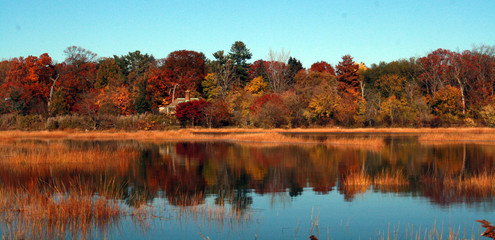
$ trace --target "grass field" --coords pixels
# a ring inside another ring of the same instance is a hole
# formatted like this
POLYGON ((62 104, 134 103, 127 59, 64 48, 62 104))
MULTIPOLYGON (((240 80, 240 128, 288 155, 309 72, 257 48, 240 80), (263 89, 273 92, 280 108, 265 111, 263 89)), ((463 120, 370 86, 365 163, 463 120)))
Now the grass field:
MULTIPOLYGON (((292 137, 283 133, 336 133, 340 134, 345 133, 353 134, 357 133, 378 134, 416 134, 420 136, 419 141, 426 144, 445 142, 445 143, 460 142, 474 142, 491 143, 495 144, 495 129, 488 128, 379 128, 342 129, 338 128, 291 129, 256 129, 226 128, 224 129, 186 129, 163 131, 87 131, 5 131, 0 134, 0 140, 29 139, 69 139, 92 140, 124 140, 129 139, 147 141, 226 141, 241 142, 264 143, 292 143, 296 144, 307 143, 321 143, 314 140, 292 137)), ((336 137, 328 140, 322 143, 333 145, 370 145, 379 146, 382 144, 380 138, 361 138, 357 137, 352 139, 336 137)))

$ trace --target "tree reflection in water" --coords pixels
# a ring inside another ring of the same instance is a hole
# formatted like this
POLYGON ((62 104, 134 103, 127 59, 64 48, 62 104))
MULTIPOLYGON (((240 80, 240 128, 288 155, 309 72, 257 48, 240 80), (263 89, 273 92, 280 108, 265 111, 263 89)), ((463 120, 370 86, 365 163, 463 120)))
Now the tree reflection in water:
MULTIPOLYGON (((20 141, 3 142, 0 146, 0 154, 8 157, 0 163, 0 189, 25 189, 29 192, 46 192, 55 191, 45 186, 84 186, 88 193, 104 196, 109 199, 121 200, 129 207, 137 208, 145 204, 151 204, 155 198, 164 196, 170 206, 185 207, 204 205, 208 196, 213 196, 215 205, 222 207, 228 206, 237 214, 249 213, 255 195, 287 196, 295 199, 305 191, 312 191, 318 194, 328 194, 337 187, 338 193, 342 194, 346 201, 353 201, 355 196, 370 190, 383 192, 406 193, 427 197, 434 203, 445 205, 456 203, 471 203, 492 200, 495 194, 495 148, 491 146, 460 144, 427 146, 419 144, 416 137, 385 137, 385 147, 378 149, 345 146, 332 146, 321 144, 309 145, 254 145, 223 142, 179 142, 155 143, 131 141, 20 141)), ((287 201, 283 196, 279 201, 287 201)))

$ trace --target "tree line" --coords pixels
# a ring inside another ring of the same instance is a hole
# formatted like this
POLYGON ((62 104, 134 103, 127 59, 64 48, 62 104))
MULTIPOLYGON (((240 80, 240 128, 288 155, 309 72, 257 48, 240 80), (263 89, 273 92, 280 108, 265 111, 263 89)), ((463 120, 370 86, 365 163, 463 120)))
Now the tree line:
POLYGON ((294 57, 284 52, 269 51, 267 59, 250 62, 252 54, 243 42, 237 40, 228 52, 221 50, 214 53, 210 60, 201 52, 183 50, 171 52, 165 59, 156 59, 150 54, 144 54, 139 51, 131 52, 125 55, 101 58, 89 50, 75 46, 69 47, 64 51, 66 58, 62 63, 55 63, 48 54, 14 58, 0 62, 0 115, 5 116, 37 116, 39 120, 63 116, 81 116, 92 120, 94 129, 102 116, 134 116, 142 114, 159 116, 159 108, 168 105, 187 91, 201 100, 178 104, 175 115, 159 120, 163 126, 177 121, 183 126, 221 127, 225 126, 254 127, 309 127, 313 126, 384 127, 495 126, 495 47, 479 46, 471 50, 457 51, 438 49, 422 57, 383 62, 368 67, 355 61, 351 55, 345 55, 335 67, 324 61, 317 62, 306 68, 294 57))

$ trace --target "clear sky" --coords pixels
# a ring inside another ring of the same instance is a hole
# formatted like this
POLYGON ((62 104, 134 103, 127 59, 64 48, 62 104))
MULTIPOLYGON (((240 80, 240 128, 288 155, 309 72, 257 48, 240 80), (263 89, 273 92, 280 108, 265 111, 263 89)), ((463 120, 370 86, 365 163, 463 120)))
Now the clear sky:
POLYGON ((101 57, 126 54, 131 51, 139 50, 143 53, 153 54, 156 58, 164 58, 172 51, 185 49, 203 52, 208 58, 212 59, 212 53, 219 50, 228 52, 232 43, 239 40, 244 42, 253 54, 253 60, 266 59, 269 49, 290 51, 290 55, 300 60, 306 68, 316 61, 324 60, 336 65, 344 54, 350 54, 358 62, 369 64, 423 55, 438 48, 457 50, 471 49, 474 44, 495 45, 495 0, 422 0, 418 1, 396 0, 296 1, 270 0, 228 0, 220 1, 186 0, 180 1, 132 0, 85 0, 81 1, 61 0, 3 0, 0 4, 0 59, 7 59, 20 56, 39 55, 46 52, 56 61, 61 62, 65 58, 63 52, 68 46, 80 46, 96 53, 101 57))

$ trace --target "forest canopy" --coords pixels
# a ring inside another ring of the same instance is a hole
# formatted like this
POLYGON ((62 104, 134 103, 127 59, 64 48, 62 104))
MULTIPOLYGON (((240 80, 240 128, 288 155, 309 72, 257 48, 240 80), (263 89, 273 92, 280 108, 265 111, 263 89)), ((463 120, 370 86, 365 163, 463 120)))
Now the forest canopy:
POLYGON ((495 46, 478 46, 470 50, 456 51, 437 49, 422 57, 403 59, 366 66, 349 55, 342 56, 341 61, 334 65, 322 60, 305 68, 297 58, 284 52, 269 51, 268 58, 251 60, 252 54, 244 42, 236 41, 228 52, 220 50, 209 57, 200 52, 185 50, 173 51, 165 59, 155 59, 153 55, 134 51, 122 56, 98 57, 96 53, 78 46, 71 46, 64 51, 66 59, 58 64, 46 53, 39 56, 18 57, 0 62, 0 129, 16 128, 13 122, 28 118, 45 123, 45 127, 56 118, 81 118, 91 122, 90 127, 100 129, 105 119, 135 116, 140 125, 151 126, 157 121, 164 125, 179 123, 183 126, 221 127, 226 126, 251 127, 302 127, 325 126, 362 127, 428 127, 451 126, 482 126, 495 127, 495 46), (178 114, 162 113, 160 109, 185 97, 186 91, 196 103, 181 103, 177 104, 178 114), (147 117, 139 118, 143 113, 147 117))

